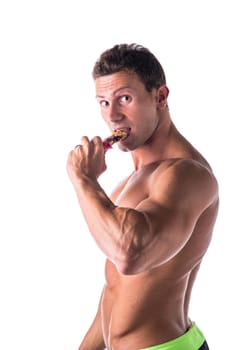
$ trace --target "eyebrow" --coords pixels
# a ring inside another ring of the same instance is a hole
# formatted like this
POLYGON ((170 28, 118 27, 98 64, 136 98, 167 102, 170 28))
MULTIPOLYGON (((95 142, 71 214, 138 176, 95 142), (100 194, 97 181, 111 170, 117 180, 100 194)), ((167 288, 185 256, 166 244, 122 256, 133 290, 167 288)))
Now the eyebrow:
MULTIPOLYGON (((128 86, 124 86, 117 89, 111 94, 113 96, 120 91, 126 89, 130 89, 131 91, 131 88, 127 85, 128 86)), ((96 95, 96 98, 105 98, 105 96, 100 95, 96 95)))

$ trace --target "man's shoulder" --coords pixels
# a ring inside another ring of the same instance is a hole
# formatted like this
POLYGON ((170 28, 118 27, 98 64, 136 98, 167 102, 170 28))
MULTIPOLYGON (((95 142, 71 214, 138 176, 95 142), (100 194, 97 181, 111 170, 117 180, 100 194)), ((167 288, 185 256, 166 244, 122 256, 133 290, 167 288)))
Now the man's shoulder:
POLYGON ((161 162, 159 166, 155 168, 151 173, 148 183, 151 192, 163 191, 164 194, 168 193, 175 197, 179 194, 179 197, 189 198, 193 195, 192 199, 200 197, 206 198, 207 202, 218 199, 218 183, 214 174, 207 162, 191 158, 174 158, 172 159, 167 159, 161 162))
POLYGON ((190 177, 190 175, 198 175, 202 176, 206 175, 212 178, 215 178, 214 174, 210 166, 205 160, 201 160, 192 158, 171 158, 169 159, 165 159, 156 164, 156 162, 152 168, 151 175, 158 176, 169 174, 169 175, 173 174, 175 176, 186 176, 190 177))

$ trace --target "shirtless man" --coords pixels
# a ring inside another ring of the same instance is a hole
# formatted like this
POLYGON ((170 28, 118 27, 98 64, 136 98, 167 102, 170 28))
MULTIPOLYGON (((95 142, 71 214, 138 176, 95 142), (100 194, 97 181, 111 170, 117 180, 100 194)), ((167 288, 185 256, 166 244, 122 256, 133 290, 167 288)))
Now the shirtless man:
POLYGON ((136 44, 121 44, 104 52, 94 66, 93 75, 95 82, 97 100, 103 117, 111 131, 122 129, 129 130, 128 136, 117 144, 122 151, 130 151, 135 168, 132 174, 118 185, 110 199, 98 183, 98 178, 106 169, 104 148, 100 136, 90 140, 86 137, 82 137, 81 144, 69 153, 67 164, 68 173, 77 195, 81 209, 93 238, 106 257, 106 280, 96 316, 78 350, 136 350, 140 349, 179 350, 208 350, 204 335, 190 317, 188 312, 192 288, 199 268, 210 242, 218 210, 218 185, 210 166, 201 154, 179 133, 171 119, 167 101, 169 91, 167 87, 163 69, 158 61, 150 51, 136 44))

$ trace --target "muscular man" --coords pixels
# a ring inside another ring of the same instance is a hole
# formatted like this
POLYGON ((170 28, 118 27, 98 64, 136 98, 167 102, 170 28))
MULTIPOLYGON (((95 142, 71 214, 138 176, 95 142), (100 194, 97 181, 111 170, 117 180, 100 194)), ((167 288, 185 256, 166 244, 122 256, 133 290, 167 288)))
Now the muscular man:
POLYGON ((97 98, 102 116, 111 130, 128 130, 127 136, 118 143, 120 150, 131 152, 135 170, 116 187, 110 199, 98 183, 98 177, 106 170, 104 146, 99 136, 91 140, 84 136, 80 145, 69 153, 67 164, 68 173, 77 195, 81 209, 93 238, 106 257, 106 280, 96 316, 78 350, 136 350, 140 349, 179 350, 189 350, 208 349, 205 337, 194 321, 189 318, 189 305, 192 288, 203 257, 209 245, 218 210, 218 185, 210 166, 204 158, 177 130, 170 116, 167 99, 169 91, 167 87, 163 68, 155 57, 147 48, 134 44, 122 44, 105 51, 96 62, 93 72, 97 98))

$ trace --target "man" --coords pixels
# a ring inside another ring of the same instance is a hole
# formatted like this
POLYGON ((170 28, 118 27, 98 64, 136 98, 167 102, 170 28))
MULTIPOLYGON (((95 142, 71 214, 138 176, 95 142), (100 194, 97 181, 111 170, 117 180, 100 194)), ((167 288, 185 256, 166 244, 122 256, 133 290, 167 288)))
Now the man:
POLYGON ((164 350, 206 350, 208 347, 203 334, 194 322, 190 320, 188 313, 191 291, 203 257, 209 245, 218 210, 218 185, 210 166, 200 153, 179 133, 171 119, 167 101, 169 91, 166 85, 165 75, 162 66, 149 50, 136 44, 121 44, 104 52, 94 66, 93 75, 95 82, 97 100, 100 106, 102 116, 111 130, 130 130, 127 136, 118 143, 120 150, 131 152, 135 170, 128 177, 118 185, 109 199, 98 182, 98 177, 106 170, 104 146, 99 136, 90 141, 86 136, 82 138, 81 144, 69 153, 67 165, 68 173, 78 197, 79 203, 90 231, 98 246, 106 256, 106 280, 96 317, 78 350, 101 350, 105 348, 115 350, 157 349, 164 350))

